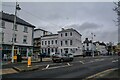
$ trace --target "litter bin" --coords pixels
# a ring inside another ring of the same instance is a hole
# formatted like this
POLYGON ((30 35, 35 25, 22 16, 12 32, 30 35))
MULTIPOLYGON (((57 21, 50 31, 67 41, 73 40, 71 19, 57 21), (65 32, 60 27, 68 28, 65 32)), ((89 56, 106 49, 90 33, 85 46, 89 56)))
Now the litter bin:
POLYGON ((22 60, 21 55, 19 54, 17 54, 17 62, 21 62, 22 60))

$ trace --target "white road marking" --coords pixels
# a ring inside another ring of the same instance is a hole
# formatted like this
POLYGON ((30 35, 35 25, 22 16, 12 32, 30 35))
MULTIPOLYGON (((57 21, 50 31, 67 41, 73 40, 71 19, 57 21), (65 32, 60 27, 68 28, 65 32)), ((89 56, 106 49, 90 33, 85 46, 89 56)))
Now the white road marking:
POLYGON ((85 64, 83 61, 79 61, 80 63, 85 64))
POLYGON ((68 66, 70 66, 70 63, 67 63, 68 66))
POLYGON ((114 60, 111 62, 115 63, 113 62, 118 62, 118 60, 114 60))
POLYGON ((113 69, 109 69, 98 73, 88 77, 82 80, 87 80, 93 78, 97 78, 98 76, 98 79, 100 75, 101 76, 105 75, 105 74, 115 70, 119 68, 111 68, 113 69))
POLYGON ((46 67, 46 70, 49 66, 49 63, 46 67))
MULTIPOLYGON (((42 70, 54 69, 59 68, 65 67, 69 67, 69 65, 65 65, 63 66, 59 66, 47 68, 43 68, 42 70)), ((72 66, 71 64, 70 66, 72 66)))

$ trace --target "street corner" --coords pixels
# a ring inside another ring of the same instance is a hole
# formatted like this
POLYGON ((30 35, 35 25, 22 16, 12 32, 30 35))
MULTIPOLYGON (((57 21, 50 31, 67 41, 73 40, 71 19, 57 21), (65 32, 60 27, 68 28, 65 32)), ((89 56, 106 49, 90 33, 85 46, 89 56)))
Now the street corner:
POLYGON ((39 66, 29 66, 25 65, 27 66, 13 66, 13 69, 19 72, 23 72, 30 71, 38 70, 39 68, 39 66))

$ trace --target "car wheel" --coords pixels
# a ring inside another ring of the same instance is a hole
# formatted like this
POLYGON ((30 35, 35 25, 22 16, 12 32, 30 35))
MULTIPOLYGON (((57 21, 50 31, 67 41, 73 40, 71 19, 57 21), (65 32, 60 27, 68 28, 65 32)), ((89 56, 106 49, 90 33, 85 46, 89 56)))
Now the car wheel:
POLYGON ((57 61, 53 60, 54 63, 57 61))
POLYGON ((71 58, 70 61, 73 61, 73 58, 71 58))
POLYGON ((61 58, 60 62, 64 62, 63 58, 62 60, 61 58))

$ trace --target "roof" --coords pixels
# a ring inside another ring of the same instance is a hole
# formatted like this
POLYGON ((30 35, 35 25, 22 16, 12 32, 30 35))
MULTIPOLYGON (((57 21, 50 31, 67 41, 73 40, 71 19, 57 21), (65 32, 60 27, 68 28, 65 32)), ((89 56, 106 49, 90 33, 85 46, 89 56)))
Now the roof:
POLYGON ((107 45, 103 42, 98 44, 101 45, 105 46, 107 45))
MULTIPOLYGON (((16 15, 5 13, 2 11, 1 13, 0 11, 0 15, 3 15, 1 16, 0 17, 0 19, 11 22, 14 22, 14 16, 16 15)), ((16 17, 16 23, 19 24, 31 27, 35 28, 35 26, 29 23, 22 19, 18 17, 16 17)))
POLYGON ((62 31, 58 31, 58 33, 62 32, 73 31, 77 32, 80 36, 82 36, 78 31, 72 28, 68 28, 70 29, 62 29, 62 31))
POLYGON ((92 40, 88 40, 88 39, 87 37, 83 43, 92 43, 92 40))
POLYGON ((59 34, 51 34, 42 36, 43 37, 53 36, 57 36, 59 34))
POLYGON ((38 28, 36 29, 34 29, 34 31, 41 30, 42 31, 46 31, 46 32, 48 31, 38 28))

